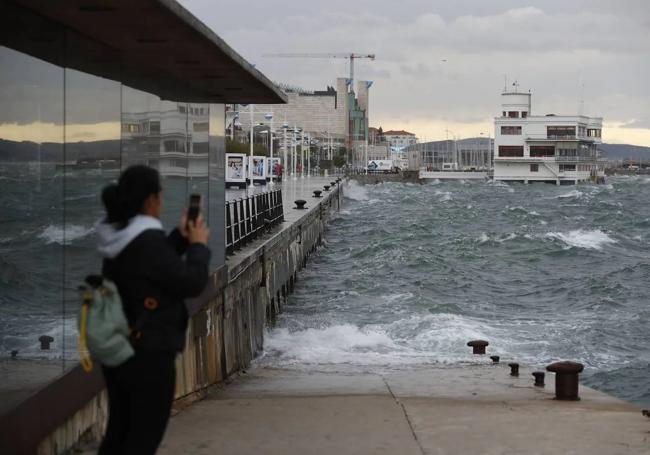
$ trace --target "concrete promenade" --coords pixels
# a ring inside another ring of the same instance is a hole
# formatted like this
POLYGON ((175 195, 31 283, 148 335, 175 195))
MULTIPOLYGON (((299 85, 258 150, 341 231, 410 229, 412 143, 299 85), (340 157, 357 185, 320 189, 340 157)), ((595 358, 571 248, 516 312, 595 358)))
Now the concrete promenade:
POLYGON ((554 400, 554 377, 547 375, 545 388, 534 387, 531 372, 523 369, 518 378, 511 377, 507 365, 482 364, 448 368, 395 371, 384 374, 307 372, 255 368, 224 387, 211 389, 206 399, 183 410, 173 417, 160 450, 159 454, 358 454, 437 454, 650 454, 650 422, 636 407, 585 387, 580 388, 581 401, 568 402, 554 400))

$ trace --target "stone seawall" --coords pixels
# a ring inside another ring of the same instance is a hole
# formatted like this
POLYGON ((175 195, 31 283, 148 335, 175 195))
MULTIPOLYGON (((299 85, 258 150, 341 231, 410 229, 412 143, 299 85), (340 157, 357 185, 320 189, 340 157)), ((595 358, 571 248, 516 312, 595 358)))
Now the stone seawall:
MULTIPOLYGON (((340 208, 343 189, 338 185, 317 200, 306 187, 324 183, 317 179, 310 179, 306 182, 295 182, 292 192, 283 189, 285 222, 271 233, 253 242, 229 258, 225 267, 214 274, 207 291, 209 302, 200 306, 191 318, 187 334, 187 347, 177 359, 176 408, 182 407, 205 396, 207 387, 225 381, 229 376, 249 367, 250 363, 263 348, 265 329, 273 323, 295 285, 300 270, 305 267, 311 255, 321 242, 327 219, 340 208), (292 208, 294 199, 308 200, 307 209, 297 210, 292 208)), ((55 454, 67 451, 80 441, 98 440, 102 436, 108 416, 107 394, 102 390, 80 408, 63 424, 38 445, 38 454, 55 454)), ((96 370, 92 380, 97 381, 100 374, 96 370)))

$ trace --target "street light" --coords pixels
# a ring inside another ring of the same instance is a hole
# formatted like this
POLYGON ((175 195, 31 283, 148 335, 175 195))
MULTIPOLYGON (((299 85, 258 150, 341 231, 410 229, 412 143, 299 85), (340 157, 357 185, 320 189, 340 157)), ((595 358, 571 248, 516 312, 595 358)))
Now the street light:
POLYGON ((253 104, 249 104, 250 122, 250 150, 249 169, 249 173, 250 183, 249 188, 254 189, 253 172, 253 164, 254 142, 254 111, 253 104))
POLYGON ((273 164, 273 113, 267 113, 265 116, 265 120, 267 120, 270 124, 269 136, 270 144, 270 159, 269 161, 270 167, 267 171, 270 177, 270 185, 273 186, 273 172, 272 168, 273 164))

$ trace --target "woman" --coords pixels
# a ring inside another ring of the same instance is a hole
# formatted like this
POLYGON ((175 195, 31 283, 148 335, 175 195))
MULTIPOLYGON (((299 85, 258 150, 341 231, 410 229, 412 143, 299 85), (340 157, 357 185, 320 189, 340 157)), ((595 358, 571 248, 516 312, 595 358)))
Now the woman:
POLYGON ((144 166, 133 166, 124 171, 117 184, 105 187, 102 197, 107 213, 106 219, 97 225, 98 249, 104 258, 103 274, 117 285, 131 332, 135 355, 117 367, 102 367, 108 392, 110 412, 107 429, 98 454, 154 454, 160 444, 169 418, 175 387, 175 355, 183 349, 188 316, 183 299, 199 295, 207 283, 210 254, 207 244, 209 232, 201 216, 194 222, 188 222, 184 213, 179 227, 166 237, 160 219, 162 204, 160 179, 157 170, 144 166))

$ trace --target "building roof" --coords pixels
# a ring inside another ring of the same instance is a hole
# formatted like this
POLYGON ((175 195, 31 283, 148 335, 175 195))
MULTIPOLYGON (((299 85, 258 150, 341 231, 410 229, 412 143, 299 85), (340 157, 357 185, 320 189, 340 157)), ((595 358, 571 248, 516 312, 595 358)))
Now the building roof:
POLYGON ((119 81, 131 87, 158 95, 163 99, 223 103, 284 103, 287 99, 284 93, 205 25, 174 0, 11 0, 2 4, 3 16, 0 20, 0 43, 51 63, 98 76, 119 81), (65 40, 60 40, 64 26, 73 32, 65 34, 65 40), (59 40, 65 42, 66 53, 62 53, 59 40))
POLYGON ((405 136, 403 135, 415 136, 415 134, 413 133, 402 130, 391 130, 389 131, 384 131, 384 136, 405 136))

